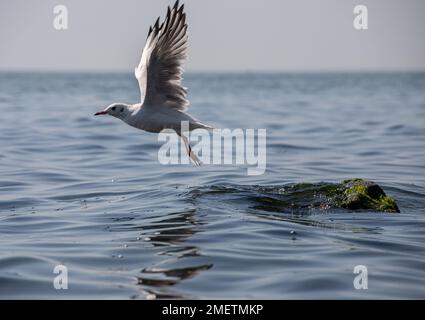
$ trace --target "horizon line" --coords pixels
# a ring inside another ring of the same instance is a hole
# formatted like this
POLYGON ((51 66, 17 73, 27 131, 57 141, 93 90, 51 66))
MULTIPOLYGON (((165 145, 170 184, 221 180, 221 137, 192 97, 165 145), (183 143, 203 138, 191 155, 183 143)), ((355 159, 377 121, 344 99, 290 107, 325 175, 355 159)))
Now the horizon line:
MULTIPOLYGON (((340 73, 416 73, 425 73, 425 68, 413 69, 414 68, 374 69, 368 69, 363 69, 277 69, 273 70, 269 69, 219 69, 215 70, 207 69, 203 69, 185 70, 183 74, 209 74, 254 74, 258 73, 269 74, 282 74, 286 73, 291 74, 299 74, 340 73)), ((4 68, 0 68, 0 73, 80 73, 103 74, 121 74, 128 73, 133 75, 134 71, 130 69, 78 69, 54 69, 32 68, 24 68, 20 69, 16 68, 8 69, 4 68)))

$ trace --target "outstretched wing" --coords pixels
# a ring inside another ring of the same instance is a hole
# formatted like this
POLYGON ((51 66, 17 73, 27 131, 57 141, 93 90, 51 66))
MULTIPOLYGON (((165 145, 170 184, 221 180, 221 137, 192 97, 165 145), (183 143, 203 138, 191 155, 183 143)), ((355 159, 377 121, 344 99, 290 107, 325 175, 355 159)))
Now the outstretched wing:
POLYGON ((167 15, 165 21, 159 26, 159 17, 154 25, 150 28, 149 32, 139 65, 135 70, 135 75, 139 83, 141 95, 141 102, 144 106, 167 107, 182 111, 186 110, 189 103, 187 99, 187 92, 185 88, 181 86, 183 67, 183 63, 187 55, 187 31, 186 16, 184 12, 184 4, 179 8, 179 1, 177 0, 172 9, 168 8, 167 15))

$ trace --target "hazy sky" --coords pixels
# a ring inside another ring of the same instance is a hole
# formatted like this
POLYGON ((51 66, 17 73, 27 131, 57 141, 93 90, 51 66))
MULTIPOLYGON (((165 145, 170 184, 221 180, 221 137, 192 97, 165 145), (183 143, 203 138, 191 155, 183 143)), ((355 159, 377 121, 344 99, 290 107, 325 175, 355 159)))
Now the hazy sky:
MULTIPOLYGON (((241 70, 292 71, 351 70, 425 70, 425 0, 419 0, 213 0, 185 0, 189 26, 189 59, 186 69, 192 71, 210 70, 219 71, 241 70), (367 5, 369 13, 369 30, 357 32, 353 27, 353 7, 358 4, 367 5)), ((65 70, 133 70, 139 60, 149 26, 160 15, 164 17, 167 4, 173 4, 174 0, 42 0, 0 0, 0 69, 65 70), (69 29, 64 32, 53 29, 53 7, 59 4, 66 5, 68 9, 69 29)))

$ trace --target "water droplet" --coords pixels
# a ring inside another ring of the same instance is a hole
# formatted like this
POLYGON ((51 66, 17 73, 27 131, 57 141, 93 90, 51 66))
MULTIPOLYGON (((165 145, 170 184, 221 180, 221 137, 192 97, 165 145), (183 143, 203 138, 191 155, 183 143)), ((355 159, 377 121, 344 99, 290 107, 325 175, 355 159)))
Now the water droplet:
POLYGON ((296 234, 296 231, 292 230, 290 232, 291 236, 292 235, 296 234))
POLYGON ((142 239, 145 241, 150 241, 151 239, 152 238, 146 237, 142 239))

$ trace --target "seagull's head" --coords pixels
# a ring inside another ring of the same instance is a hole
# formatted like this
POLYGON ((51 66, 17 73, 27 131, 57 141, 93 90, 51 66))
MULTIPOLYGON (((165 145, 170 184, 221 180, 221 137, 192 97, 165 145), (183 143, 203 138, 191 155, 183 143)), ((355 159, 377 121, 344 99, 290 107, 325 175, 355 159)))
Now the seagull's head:
POLYGON ((105 110, 98 112, 94 114, 95 116, 104 115, 109 115, 117 118, 123 120, 130 112, 130 105, 125 104, 121 103, 114 103, 107 107, 105 110))

